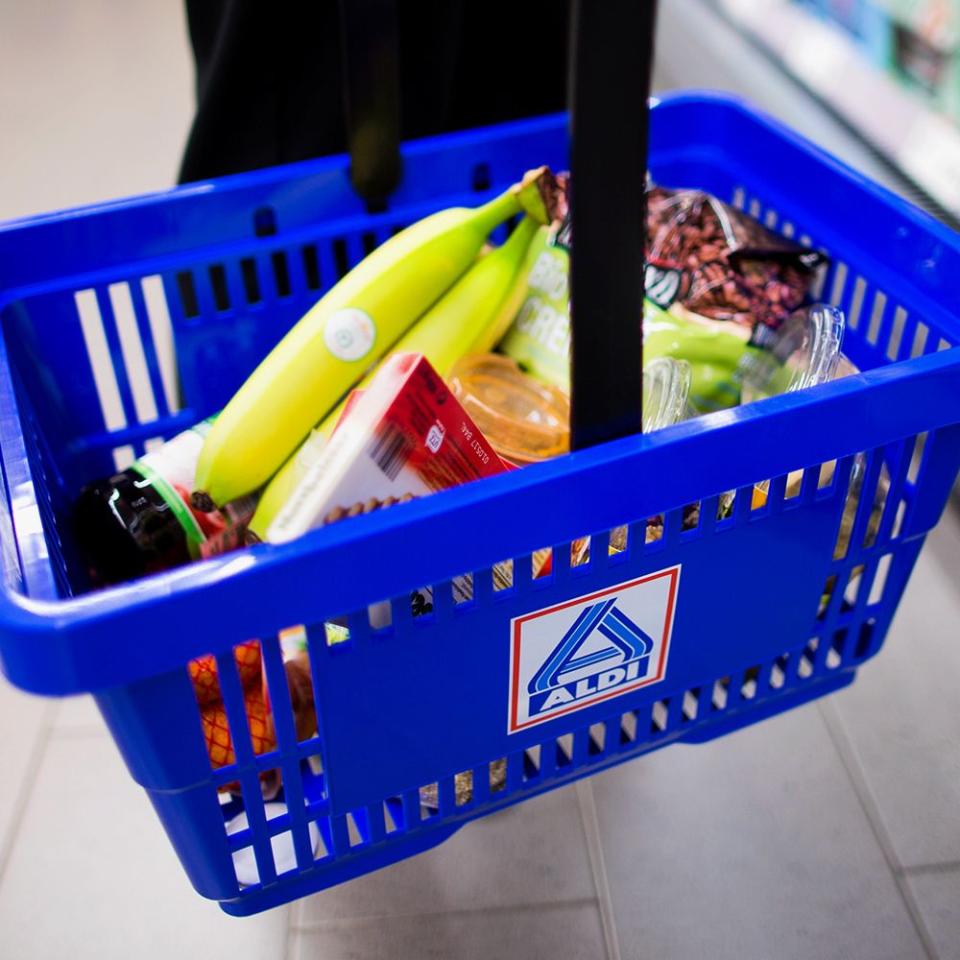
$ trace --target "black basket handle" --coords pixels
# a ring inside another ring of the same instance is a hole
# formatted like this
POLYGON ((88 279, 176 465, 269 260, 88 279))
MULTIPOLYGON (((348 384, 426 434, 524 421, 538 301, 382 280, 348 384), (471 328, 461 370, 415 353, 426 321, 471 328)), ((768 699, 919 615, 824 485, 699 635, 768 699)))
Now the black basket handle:
POLYGON ((656 0, 574 0, 571 19, 570 60, 570 98, 573 248, 570 262, 571 320, 571 449, 578 449, 639 432, 642 426, 642 313, 644 296, 645 190, 648 151, 649 101, 656 7, 656 0))
POLYGON ((370 212, 385 209, 387 198, 399 181, 401 172, 400 139, 399 54, 397 0, 339 0, 344 70, 344 102, 349 150, 351 158, 351 179, 355 189, 366 201, 370 212))
MULTIPOLYGON (((575 241, 570 264, 571 332, 571 446, 574 450, 642 431, 642 315, 644 291, 645 194, 651 78, 656 0, 574 0, 571 12, 570 57, 570 100, 572 192, 571 211, 575 241)), ((401 174, 397 0, 340 0, 345 72, 345 103, 353 185, 371 210, 383 209, 401 174)))

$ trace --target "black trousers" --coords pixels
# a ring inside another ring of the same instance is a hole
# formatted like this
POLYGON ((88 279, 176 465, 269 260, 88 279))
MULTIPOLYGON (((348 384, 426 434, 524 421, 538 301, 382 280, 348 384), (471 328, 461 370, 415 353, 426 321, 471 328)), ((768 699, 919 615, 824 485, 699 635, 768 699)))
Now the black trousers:
MULTIPOLYGON (((190 36, 197 67, 197 110, 181 165, 180 182, 187 182, 346 150, 338 0, 186 0, 190 36)), ((565 106, 568 0, 399 0, 401 135, 406 139, 560 110, 565 106)))

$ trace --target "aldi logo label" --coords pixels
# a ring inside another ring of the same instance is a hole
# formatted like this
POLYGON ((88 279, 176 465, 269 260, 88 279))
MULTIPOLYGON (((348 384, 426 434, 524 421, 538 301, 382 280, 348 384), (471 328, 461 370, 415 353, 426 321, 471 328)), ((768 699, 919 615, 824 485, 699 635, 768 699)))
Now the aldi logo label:
POLYGON ((680 572, 679 565, 513 619, 511 625, 510 699, 508 733, 514 733, 662 680, 665 675, 680 572))

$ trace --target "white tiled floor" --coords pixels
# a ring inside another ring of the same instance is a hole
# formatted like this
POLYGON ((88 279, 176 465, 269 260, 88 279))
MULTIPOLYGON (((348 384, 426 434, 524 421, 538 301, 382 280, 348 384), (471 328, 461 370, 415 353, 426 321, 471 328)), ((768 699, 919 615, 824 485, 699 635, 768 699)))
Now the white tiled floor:
MULTIPOLYGON (((0 685, 0 956, 13 960, 196 956, 247 958, 443 957, 642 958, 733 957, 960 958, 960 650, 958 646, 960 521, 952 514, 930 540, 883 654, 864 668, 857 683, 824 705, 808 707, 711 744, 664 751, 472 825, 430 853, 264 916, 234 921, 190 891, 146 799, 130 781, 90 699, 49 704, 0 685)), ((173 0, 121 4, 111 0, 0 0, 0 218, 170 185, 189 121, 191 75, 181 6, 173 0)), ((733 42, 713 21, 699 20, 724 40, 711 50, 683 47, 683 14, 702 13, 695 0, 662 3, 661 85, 714 82, 750 92, 776 113, 790 103, 788 119, 861 165, 870 165, 818 112, 791 98, 787 87, 759 62, 739 48, 724 78, 716 74, 733 42)))
POLYGON ((960 562, 960 525, 944 526, 929 543, 912 582, 913 595, 923 601, 903 604, 895 621, 895 632, 904 642, 892 645, 877 665, 864 670, 860 681, 836 699, 836 712, 860 764, 878 810, 890 828, 891 843, 898 862, 906 867, 944 861, 960 861, 960 709, 955 682, 960 675, 960 648, 957 623, 958 566, 960 562))
POLYGON ((282 908, 249 921, 236 922, 193 893, 144 795, 129 777, 110 739, 99 732, 83 736, 55 733, 46 747, 35 783, 18 828, 0 890, 0 939, 9 958, 48 958, 161 957, 203 955, 205 944, 225 957, 272 958, 282 955, 287 934, 287 913, 282 908))
POLYGON ((909 878, 909 885, 919 905, 920 911, 940 960, 960 960, 960 876, 960 864, 951 870, 933 870, 917 873, 909 878))
POLYGON ((38 0, 28 3, 17 0, 0 0, 0 218, 20 216, 166 187, 173 182, 191 116, 193 79, 182 4, 174 0, 142 0, 136 4, 109 0, 38 0))

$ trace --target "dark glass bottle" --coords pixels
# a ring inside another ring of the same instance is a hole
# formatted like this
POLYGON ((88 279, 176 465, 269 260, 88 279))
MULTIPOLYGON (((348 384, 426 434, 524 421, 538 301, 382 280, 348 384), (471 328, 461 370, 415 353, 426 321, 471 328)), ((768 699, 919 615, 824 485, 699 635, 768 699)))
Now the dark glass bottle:
POLYGON ((246 527, 256 502, 251 496, 218 511, 202 512, 189 504, 196 464, 210 421, 204 421, 142 457, 126 470, 85 487, 74 507, 74 529, 92 586, 97 587, 120 583, 185 564, 195 559, 220 554, 243 544, 246 527))
POLYGON ((88 486, 82 492, 74 509, 74 523, 78 543, 87 565, 87 571, 93 586, 105 586, 188 563, 191 558, 186 530, 174 511, 152 482, 131 469, 88 486))

